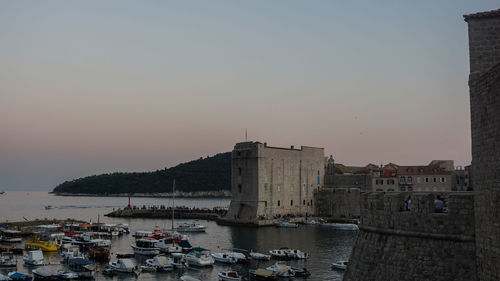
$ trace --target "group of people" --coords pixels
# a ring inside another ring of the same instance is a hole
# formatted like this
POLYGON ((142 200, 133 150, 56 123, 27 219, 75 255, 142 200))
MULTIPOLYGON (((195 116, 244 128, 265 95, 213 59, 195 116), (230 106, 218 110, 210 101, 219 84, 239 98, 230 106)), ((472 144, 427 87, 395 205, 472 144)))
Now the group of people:
MULTIPOLYGON (((445 202, 441 196, 439 194, 434 201, 434 206, 436 214, 437 213, 446 213, 447 211, 445 202)), ((411 209, 411 196, 409 196, 407 200, 404 201, 403 211, 410 211, 411 209)))

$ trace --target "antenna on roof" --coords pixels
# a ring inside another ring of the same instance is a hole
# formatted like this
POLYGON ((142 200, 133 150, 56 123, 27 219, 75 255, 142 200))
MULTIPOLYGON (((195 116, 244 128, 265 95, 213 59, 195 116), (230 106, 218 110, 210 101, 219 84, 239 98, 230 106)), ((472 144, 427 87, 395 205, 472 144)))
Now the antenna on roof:
POLYGON ((245 141, 247 141, 247 130, 245 127, 245 141))

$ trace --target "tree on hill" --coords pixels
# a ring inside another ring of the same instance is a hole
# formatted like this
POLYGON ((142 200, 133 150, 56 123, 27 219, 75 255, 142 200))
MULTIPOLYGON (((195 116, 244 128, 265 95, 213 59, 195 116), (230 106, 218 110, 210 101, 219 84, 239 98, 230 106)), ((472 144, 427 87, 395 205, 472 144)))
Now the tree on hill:
POLYGON ((171 192, 174 177, 176 182, 176 190, 187 192, 204 191, 231 190, 231 152, 226 152, 215 155, 211 157, 203 158, 180 164, 171 168, 149 172, 116 173, 95 175, 64 182, 58 185, 53 191, 55 193, 79 193, 96 194, 119 193, 146 193, 171 192))

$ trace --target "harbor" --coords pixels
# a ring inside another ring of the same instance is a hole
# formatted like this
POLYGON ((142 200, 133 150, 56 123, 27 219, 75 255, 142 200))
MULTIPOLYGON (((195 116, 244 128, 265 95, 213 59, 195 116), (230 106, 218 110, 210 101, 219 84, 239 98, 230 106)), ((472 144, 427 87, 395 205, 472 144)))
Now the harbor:
MULTIPOLYGON (((269 251, 286 247, 299 250, 310 255, 305 259, 291 259, 284 261, 290 266, 297 268, 306 268, 311 273, 307 280, 342 280, 343 271, 331 269, 331 263, 347 259, 354 243, 356 232, 348 231, 336 231, 329 227, 301 224, 294 228, 280 228, 276 227, 254 228, 219 225, 214 221, 183 219, 175 219, 174 226, 196 223, 206 226, 205 232, 183 232, 188 238, 189 243, 194 247, 206 249, 213 253, 220 253, 240 248, 248 256, 253 252, 270 255, 269 251)), ((135 218, 105 217, 104 215, 127 204, 123 198, 100 198, 90 206, 81 206, 80 197, 58 197, 41 192, 32 192, 28 195, 24 192, 8 192, 1 198, 0 211, 11 209, 9 216, 11 221, 23 220, 24 213, 39 214, 49 217, 69 217, 92 224, 127 224, 130 233, 110 237, 110 261, 116 262, 118 253, 124 252, 133 253, 132 245, 136 240, 134 234, 138 231, 171 230, 171 218, 135 218), (25 209, 13 208, 12 198, 23 195, 28 205, 25 209), (45 210, 45 205, 52 205, 53 209, 45 210)), ((144 270, 137 276, 137 280, 179 280, 184 274, 205 280, 217 280, 219 273, 225 271, 235 271, 242 276, 249 277, 250 272, 259 268, 264 269, 275 265, 278 259, 269 260, 252 260, 248 263, 226 263, 216 262, 210 267, 191 266, 186 269, 167 272, 155 272, 144 270)), ((227 205, 229 201, 220 201, 213 199, 177 199, 178 204, 192 208, 196 206, 210 208, 227 205)), ((103 275, 105 268, 109 266, 107 262, 96 262, 95 280, 136 280, 136 276, 127 274, 118 274, 114 276, 103 275)), ((43 254, 46 265, 54 270, 68 267, 61 263, 63 259, 59 252, 47 252, 43 254)), ((150 206, 172 204, 168 199, 143 198, 134 200, 134 204, 150 206)), ((24 264, 22 255, 17 255, 17 272, 32 274, 33 267, 24 264)), ((135 256, 132 260, 134 264, 146 266, 146 260, 154 258, 135 256)), ((33 238, 24 236, 23 241, 13 246, 24 249, 24 245, 33 238)), ((0 269, 0 273, 5 275, 12 270, 8 269, 0 269)), ((298 281, 304 277, 295 277, 298 281)))

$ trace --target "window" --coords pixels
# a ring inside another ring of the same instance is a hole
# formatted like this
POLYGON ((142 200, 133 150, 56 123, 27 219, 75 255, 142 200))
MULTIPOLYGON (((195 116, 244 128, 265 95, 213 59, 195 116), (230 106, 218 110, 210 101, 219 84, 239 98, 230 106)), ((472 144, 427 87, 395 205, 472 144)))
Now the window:
POLYGON ((312 207, 313 203, 313 200, 310 200, 310 204, 312 207))
POLYGON ((437 178, 435 176, 433 179, 433 182, 437 182, 437 178))
POLYGON ((242 191, 242 185, 240 184, 238 184, 238 189, 240 194, 242 191))
POLYGON ((293 206, 293 200, 291 200, 290 205, 293 206))
POLYGON ((242 174, 242 168, 238 168, 238 173, 240 177, 242 174))
POLYGON ((441 178, 441 183, 445 183, 446 182, 446 178, 444 177, 441 178))
POLYGON ((280 200, 278 200, 277 203, 278 206, 280 206, 280 200))
POLYGON ((417 183, 421 183, 421 178, 419 177, 417 177, 417 183))
POLYGON ((267 207, 267 201, 264 201, 265 207, 267 207))
POLYGON ((237 151, 237 156, 241 156, 241 152, 239 151, 237 151))
POLYGON ((401 188, 400 186, 400 191, 406 191, 406 187, 402 186, 401 188))
POLYGON ((307 204, 306 203, 305 199, 304 201, 303 199, 303 205, 307 204))
POLYGON ((428 183, 429 182, 429 178, 427 177, 425 177, 425 182, 428 183))
POLYGON ((375 183, 377 185, 379 185, 379 180, 376 180, 375 183))
POLYGON ((380 184, 383 185, 384 184, 384 180, 380 180, 380 184))
POLYGON ((403 176, 401 176, 399 180, 400 185, 401 184, 404 184, 405 182, 405 177, 403 176))
POLYGON ((407 177, 407 182, 408 184, 412 184, 412 177, 410 176, 407 177))

